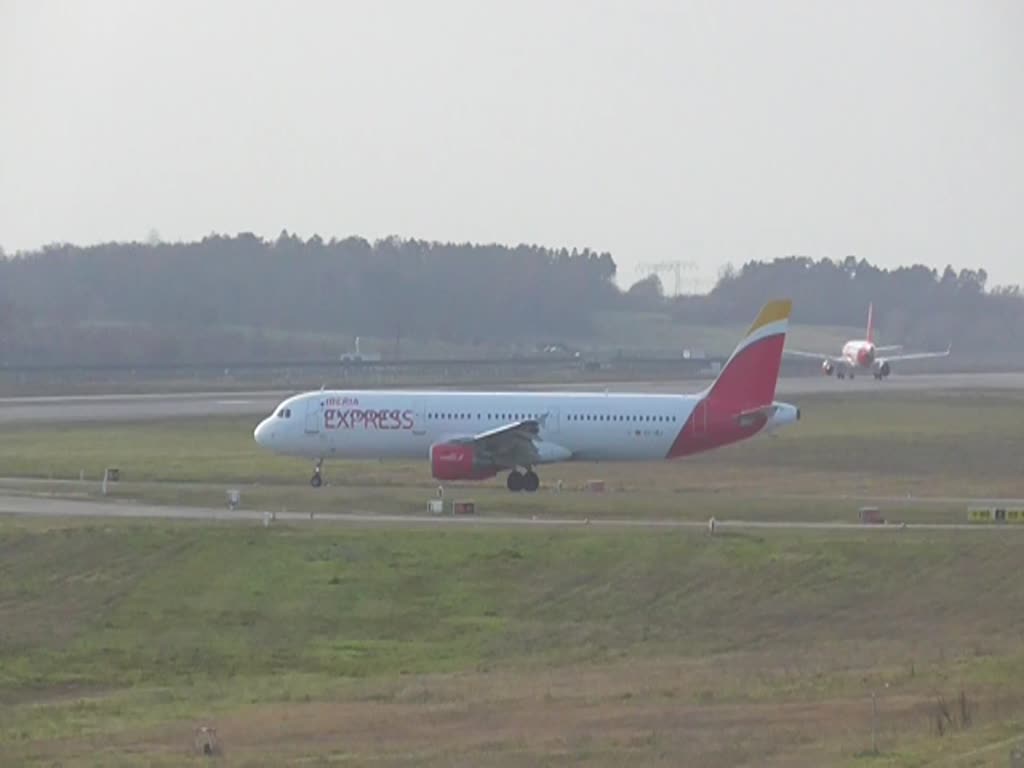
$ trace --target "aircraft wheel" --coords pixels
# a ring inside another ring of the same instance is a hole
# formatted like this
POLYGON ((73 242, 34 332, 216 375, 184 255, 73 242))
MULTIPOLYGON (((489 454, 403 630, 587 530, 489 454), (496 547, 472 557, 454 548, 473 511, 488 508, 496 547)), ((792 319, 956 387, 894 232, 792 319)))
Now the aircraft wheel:
POLYGON ((524 484, 524 476, 519 472, 514 470, 507 476, 507 487, 510 492, 517 492, 523 490, 524 484))
POLYGON ((320 472, 315 472, 310 480, 310 485, 314 488, 320 488, 322 484, 322 478, 320 472))
POLYGON ((537 474, 531 470, 525 473, 523 477, 523 490, 531 493, 537 491, 539 487, 539 478, 537 474))

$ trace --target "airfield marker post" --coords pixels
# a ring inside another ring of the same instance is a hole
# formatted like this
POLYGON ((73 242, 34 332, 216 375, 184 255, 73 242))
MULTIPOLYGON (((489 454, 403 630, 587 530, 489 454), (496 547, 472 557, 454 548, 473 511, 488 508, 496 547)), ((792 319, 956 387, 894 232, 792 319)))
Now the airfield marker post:
POLYGON ((872 707, 872 754, 878 754, 877 741, 877 696, 875 691, 872 691, 871 695, 872 707))

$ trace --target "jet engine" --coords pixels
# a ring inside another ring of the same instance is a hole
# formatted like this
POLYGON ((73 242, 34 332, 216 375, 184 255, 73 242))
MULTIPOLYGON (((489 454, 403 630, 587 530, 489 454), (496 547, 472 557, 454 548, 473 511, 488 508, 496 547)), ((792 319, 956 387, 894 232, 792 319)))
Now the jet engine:
POLYGON ((876 378, 881 379, 887 377, 892 372, 889 363, 884 360, 876 360, 873 365, 873 372, 876 378))
POLYGON ((799 408, 789 404, 777 402, 773 404, 773 411, 766 425, 766 429, 769 433, 778 427, 794 423, 800 421, 801 416, 801 412, 799 408))
POLYGON ((822 371, 824 375, 829 376, 833 374, 834 370, 834 366, 830 360, 825 360, 822 364, 822 371))
POLYGON ((431 446, 430 453, 431 470, 434 478, 440 480, 481 480, 494 476, 500 469, 485 457, 481 457, 472 444, 454 443, 440 443, 431 446))

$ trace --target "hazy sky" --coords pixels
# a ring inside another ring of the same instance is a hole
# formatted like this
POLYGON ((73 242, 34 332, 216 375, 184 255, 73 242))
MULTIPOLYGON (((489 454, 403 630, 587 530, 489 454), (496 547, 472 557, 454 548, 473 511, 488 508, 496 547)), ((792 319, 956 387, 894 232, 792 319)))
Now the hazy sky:
POLYGON ((721 265, 790 254, 841 257, 852 253, 888 267, 908 262, 988 268, 993 283, 1024 282, 1024 6, 1020 0, 856 0, 657 2, 418 0, 406 2, 196 2, 0 0, 0 246, 11 252, 49 242, 145 239, 152 228, 167 240, 199 238, 212 231, 385 236, 587 247, 612 251, 626 285, 637 278, 636 263, 680 258, 698 261, 704 279, 712 279, 721 265))

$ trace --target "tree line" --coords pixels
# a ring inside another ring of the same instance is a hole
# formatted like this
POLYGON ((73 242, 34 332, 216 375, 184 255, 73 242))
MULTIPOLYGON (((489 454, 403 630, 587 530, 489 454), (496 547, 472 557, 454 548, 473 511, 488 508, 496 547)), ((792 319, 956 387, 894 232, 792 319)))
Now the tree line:
POLYGON ((940 349, 950 342, 976 359, 1010 359, 1024 362, 1024 301, 1016 287, 990 290, 984 269, 936 270, 919 265, 887 270, 853 257, 837 261, 790 257, 725 270, 710 294, 667 299, 654 275, 622 291, 615 285, 616 263, 609 253, 584 249, 445 243, 393 237, 380 240, 299 238, 285 231, 274 241, 244 233, 233 236, 213 235, 191 243, 109 243, 88 247, 60 244, 6 258, 0 251, 0 364, 105 364, 335 359, 353 336, 415 341, 437 340, 467 347, 545 340, 593 340, 597 312, 668 312, 680 325, 748 322, 757 305, 769 297, 790 296, 795 299, 795 323, 855 326, 864 324, 868 301, 875 303, 877 324, 887 341, 940 349))
POLYGON ((440 243, 390 237, 372 243, 358 237, 326 241, 317 236, 304 240, 284 231, 274 242, 245 233, 233 237, 213 235, 192 243, 111 243, 88 247, 58 245, 0 260, 0 354, 9 360, 94 362, 136 360, 249 360, 272 355, 288 358, 337 358, 340 338, 350 341, 353 335, 391 339, 439 339, 460 345, 562 334, 581 338, 591 333, 592 310, 613 307, 620 296, 614 282, 616 266, 610 254, 581 249, 440 243), (314 341, 302 334, 320 334, 314 341))

